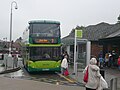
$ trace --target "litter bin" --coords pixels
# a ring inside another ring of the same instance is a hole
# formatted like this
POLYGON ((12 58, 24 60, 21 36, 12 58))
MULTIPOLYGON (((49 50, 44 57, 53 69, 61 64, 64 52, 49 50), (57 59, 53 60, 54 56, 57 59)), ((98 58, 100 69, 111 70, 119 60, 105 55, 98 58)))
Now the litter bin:
POLYGON ((103 77, 105 80, 105 70, 104 69, 100 69, 100 73, 103 77))

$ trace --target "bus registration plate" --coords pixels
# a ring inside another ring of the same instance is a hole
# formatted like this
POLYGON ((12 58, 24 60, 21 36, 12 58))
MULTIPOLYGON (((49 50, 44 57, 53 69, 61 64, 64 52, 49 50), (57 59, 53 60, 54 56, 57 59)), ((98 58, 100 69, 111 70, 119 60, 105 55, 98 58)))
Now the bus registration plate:
POLYGON ((49 69, 41 69, 44 71, 49 71, 49 69))

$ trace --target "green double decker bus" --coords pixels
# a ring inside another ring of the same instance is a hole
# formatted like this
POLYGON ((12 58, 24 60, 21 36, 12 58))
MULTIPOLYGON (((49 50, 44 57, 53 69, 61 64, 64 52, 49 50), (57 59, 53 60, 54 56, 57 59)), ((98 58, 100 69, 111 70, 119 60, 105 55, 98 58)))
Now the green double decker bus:
POLYGON ((23 60, 24 65, 28 72, 32 72, 47 71, 55 71, 60 72, 61 68, 60 63, 61 65, 61 35, 60 26, 60 22, 56 21, 44 20, 34 20, 29 22, 29 27, 23 33, 23 48, 22 52, 23 60))

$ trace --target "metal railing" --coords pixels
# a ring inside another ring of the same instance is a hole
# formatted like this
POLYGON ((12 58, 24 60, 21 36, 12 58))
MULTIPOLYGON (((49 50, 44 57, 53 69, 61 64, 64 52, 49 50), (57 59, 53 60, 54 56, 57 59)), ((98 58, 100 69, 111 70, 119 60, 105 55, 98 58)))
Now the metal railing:
POLYGON ((120 77, 114 77, 116 78, 112 78, 110 81, 110 90, 120 90, 120 77))

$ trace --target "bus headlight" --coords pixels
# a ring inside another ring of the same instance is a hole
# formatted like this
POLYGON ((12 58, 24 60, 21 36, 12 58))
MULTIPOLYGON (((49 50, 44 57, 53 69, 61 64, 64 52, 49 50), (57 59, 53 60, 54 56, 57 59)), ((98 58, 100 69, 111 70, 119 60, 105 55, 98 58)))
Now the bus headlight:
POLYGON ((28 65, 32 64, 33 62, 32 61, 28 61, 28 65))

